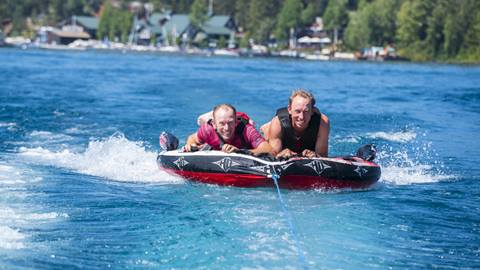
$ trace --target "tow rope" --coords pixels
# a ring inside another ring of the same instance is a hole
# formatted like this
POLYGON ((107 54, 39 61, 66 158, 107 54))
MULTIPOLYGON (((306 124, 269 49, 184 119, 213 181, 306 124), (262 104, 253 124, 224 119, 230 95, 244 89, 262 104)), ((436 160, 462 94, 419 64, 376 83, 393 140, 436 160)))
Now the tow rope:
POLYGON ((308 269, 307 264, 306 266, 305 258, 303 254, 303 252, 299 245, 299 242, 295 227, 293 221, 292 217, 285 204, 282 197, 279 186, 278 181, 280 178, 275 169, 272 165, 270 169, 271 171, 271 175, 269 175, 270 177, 273 181, 276 187, 278 197, 280 205, 284 214, 285 215, 289 225, 290 233, 292 235, 295 245, 295 249, 296 247, 298 257, 298 261, 300 265, 303 269, 308 269))

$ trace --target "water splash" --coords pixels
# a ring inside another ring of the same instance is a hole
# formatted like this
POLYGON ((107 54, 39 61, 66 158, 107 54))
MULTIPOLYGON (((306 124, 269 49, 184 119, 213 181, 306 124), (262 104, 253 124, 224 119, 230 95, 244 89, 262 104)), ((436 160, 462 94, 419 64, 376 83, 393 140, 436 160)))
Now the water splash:
POLYGON ((425 147, 421 150, 415 147, 413 156, 409 155, 409 151, 403 150, 393 151, 391 146, 388 150, 383 150, 379 151, 377 156, 379 165, 382 167, 382 175, 380 181, 385 183, 399 185, 404 185, 420 183, 430 183, 455 179, 455 176, 447 174, 442 170, 446 168, 439 160, 434 160, 433 162, 428 150, 427 152, 425 147))
POLYGON ((27 236, 24 234, 19 232, 19 230, 13 229, 7 226, 0 226, 0 249, 20 249, 25 248, 24 240, 27 236))
POLYGON ((335 137, 335 142, 340 143, 357 144, 361 142, 368 142, 372 139, 377 146, 378 153, 376 161, 382 168, 382 174, 380 182, 397 185, 405 185, 419 183, 430 183, 447 180, 451 180, 457 177, 445 173, 445 167, 432 145, 431 141, 426 141, 428 138, 427 134, 406 128, 405 130, 401 131, 383 132, 385 131, 371 132, 360 135, 353 134, 342 137, 335 137))
POLYGON ((83 174, 102 177, 118 181, 124 181, 154 183, 164 184, 181 183, 185 182, 181 178, 169 175, 165 172, 159 170, 156 164, 156 153, 148 151, 144 147, 142 142, 129 141, 123 134, 117 133, 106 139, 90 141, 84 152, 73 152, 69 148, 58 151, 54 151, 41 147, 31 148, 21 147, 19 150, 19 155, 34 163, 70 169, 83 174))
POLYGON ((353 135, 349 135, 345 137, 342 137, 337 135, 333 138, 336 143, 351 143, 356 144, 360 142, 361 140, 362 139, 358 136, 353 135))
POLYGON ((413 140, 418 136, 415 132, 411 131, 389 132, 385 132, 381 131, 379 132, 368 133, 367 132, 366 137, 372 139, 381 139, 393 142, 405 143, 409 142, 413 140))

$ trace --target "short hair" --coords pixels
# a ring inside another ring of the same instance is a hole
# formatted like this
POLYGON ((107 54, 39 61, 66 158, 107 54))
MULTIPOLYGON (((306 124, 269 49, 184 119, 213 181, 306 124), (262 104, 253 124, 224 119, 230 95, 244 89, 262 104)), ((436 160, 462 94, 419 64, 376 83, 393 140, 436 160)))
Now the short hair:
POLYGON ((312 108, 314 107, 315 103, 316 102, 314 97, 309 91, 302 89, 298 89, 293 91, 289 99, 289 105, 291 105, 293 100, 296 96, 300 96, 304 98, 309 99, 311 100, 311 104, 312 108))
POLYGON ((212 113, 212 117, 215 118, 215 113, 220 109, 228 109, 233 111, 234 113, 234 115, 236 115, 236 111, 235 107, 230 104, 226 103, 224 103, 222 104, 217 105, 213 108, 212 113))

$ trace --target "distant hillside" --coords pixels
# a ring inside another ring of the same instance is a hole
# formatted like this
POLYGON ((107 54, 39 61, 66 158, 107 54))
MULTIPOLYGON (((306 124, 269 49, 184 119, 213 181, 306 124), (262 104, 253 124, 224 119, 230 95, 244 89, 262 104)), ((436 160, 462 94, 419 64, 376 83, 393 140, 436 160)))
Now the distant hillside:
MULTIPOLYGON (((480 1, 475 0, 302 0, 213 0, 212 7, 214 13, 232 15, 240 29, 248 36, 260 44, 273 37, 285 45, 291 29, 299 30, 313 22, 315 17, 322 16, 326 28, 331 33, 338 32, 340 49, 357 50, 364 47, 393 45, 400 54, 414 60, 433 60, 463 62, 480 62, 480 1)), ((120 10, 127 10, 131 1, 121 0, 46 0, 26 1, 4 0, 0 2, 0 17, 5 33, 12 35, 33 35, 34 25, 53 25, 73 15, 100 15, 102 8, 107 1, 120 10)), ((155 11, 170 10, 176 13, 190 13, 191 19, 202 18, 202 12, 208 12, 209 0, 151 0, 155 11)))

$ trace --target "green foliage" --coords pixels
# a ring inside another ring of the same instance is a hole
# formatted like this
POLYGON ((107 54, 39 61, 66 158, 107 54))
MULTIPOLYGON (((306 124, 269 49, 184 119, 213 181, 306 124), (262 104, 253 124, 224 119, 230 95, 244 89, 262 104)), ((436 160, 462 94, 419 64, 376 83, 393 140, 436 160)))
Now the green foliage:
POLYGON ((345 27, 348 23, 348 15, 346 6, 349 0, 333 0, 329 1, 325 11, 323 19, 324 19, 325 27, 330 30, 337 29, 345 27))
POLYGON ((378 46, 382 46, 394 43, 395 37, 396 23, 395 25, 396 12, 399 6, 399 1, 385 0, 377 0, 370 3, 363 3, 358 11, 352 14, 345 35, 345 40, 347 47, 354 49, 359 47, 378 46))
POLYGON ((464 40, 459 56, 458 55, 459 60, 467 62, 473 62, 480 63, 480 3, 478 3, 474 10, 476 10, 475 15, 472 19, 470 26, 466 32, 464 38, 464 40))
POLYGON ((302 2, 299 0, 285 0, 284 4, 277 18, 277 25, 275 33, 276 38, 280 40, 285 40, 288 38, 290 29, 296 29, 300 24, 301 13, 303 9, 302 2))
POLYGON ((351 14, 350 21, 346 29, 345 34, 345 44, 349 49, 355 50, 359 48, 368 47, 370 44, 370 40, 369 38, 371 34, 371 30, 368 24, 370 13, 368 8, 363 8, 361 10, 351 14))
POLYGON ((434 8, 431 16, 427 20, 428 25, 426 42, 428 49, 428 53, 431 57, 435 57, 443 55, 443 46, 445 39, 444 31, 443 31, 448 13, 449 0, 439 0, 434 8))
POLYGON ((260 43, 264 43, 268 40, 275 29, 275 20, 272 18, 266 18, 260 22, 253 36, 255 40, 260 41, 260 43))
POLYGON ((217 48, 225 48, 227 44, 227 43, 224 36, 221 36, 218 41, 217 44, 217 48))
POLYGON ((235 4, 235 8, 233 12, 235 21, 238 27, 245 31, 248 20, 249 1, 236 1, 235 4))
POLYGON ((190 11, 189 17, 192 25, 198 27, 200 26, 208 19, 207 14, 207 6, 205 0, 195 0, 192 5, 190 11))
POLYGON ((479 36, 476 29, 477 22, 480 10, 480 3, 475 0, 465 0, 461 1, 453 0, 431 0, 427 1, 417 0, 408 0, 403 3, 397 16, 398 22, 398 26, 396 35, 400 51, 405 55, 415 60, 431 60, 438 59, 442 60, 455 59, 462 61, 466 59, 470 61, 477 58, 478 52, 478 41, 479 36))
POLYGON ((317 12, 317 9, 315 3, 309 3, 306 8, 302 11, 301 16, 301 23, 304 25, 308 25, 314 22, 315 17, 319 15, 317 12))
POLYGON ((404 54, 413 59, 425 60, 429 58, 427 49, 428 47, 426 42, 428 25, 428 18, 433 11, 434 1, 414 0, 406 0, 401 6, 400 10, 397 15, 398 26, 396 36, 399 47, 404 54))
POLYGON ((241 39, 239 43, 239 47, 242 48, 248 48, 249 46, 249 42, 250 36, 247 32, 241 39))
POLYGON ((250 3, 248 15, 247 28, 246 30, 250 33, 252 38, 257 42, 261 43, 267 40, 275 28, 275 21, 273 17, 276 13, 277 7, 274 5, 275 1, 256 0, 252 0, 250 3))
MULTIPOLYGON (((316 16, 322 16, 329 35, 336 29, 342 34, 344 43, 352 51, 366 46, 394 44, 399 54, 415 60, 430 60, 480 62, 480 0, 475 0, 215 0, 213 4, 214 13, 220 15, 232 15, 236 23, 246 33, 240 43, 240 47, 247 47, 249 38, 253 38, 258 43, 264 43, 274 33, 281 45, 289 38, 290 29, 299 30, 302 26, 311 24, 316 16)), ((12 20, 13 24, 11 35, 31 35, 36 26, 45 25, 56 26, 73 15, 83 15, 92 16, 105 4, 97 33, 97 38, 107 37, 112 40, 116 38, 126 42, 132 25, 132 14, 126 9, 130 0, 119 0, 120 8, 113 8, 110 0, 0 0, 0 20, 12 20)), ((193 24, 199 26, 207 20, 207 0, 141 0, 142 3, 150 2, 154 4, 156 11, 167 10, 182 14, 189 14, 193 24)))
POLYGON ((115 40, 116 38, 125 43, 128 39, 130 31, 132 25, 133 15, 129 12, 114 8, 110 3, 107 3, 104 9, 101 17, 99 22, 99 26, 97 30, 97 38, 102 39, 106 37, 110 40, 115 40))
POLYGON ((464 42, 465 30, 471 28, 476 17, 479 11, 478 8, 478 0, 465 0, 459 2, 453 10, 454 12, 450 13, 446 19, 444 31, 445 38, 444 49, 447 56, 452 57, 457 55, 460 51, 464 42))

